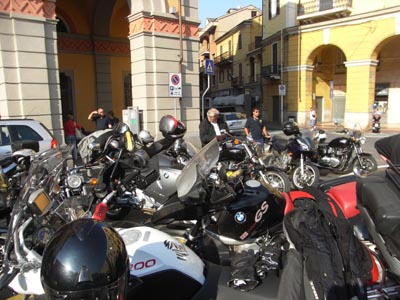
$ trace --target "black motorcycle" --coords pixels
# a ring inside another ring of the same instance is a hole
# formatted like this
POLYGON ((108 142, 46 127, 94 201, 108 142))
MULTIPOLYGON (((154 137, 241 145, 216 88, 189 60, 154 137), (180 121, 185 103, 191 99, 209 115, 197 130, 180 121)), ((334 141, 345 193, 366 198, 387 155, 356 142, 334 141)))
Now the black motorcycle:
POLYGON ((329 142, 325 142, 325 133, 322 129, 316 134, 315 138, 317 155, 312 156, 312 161, 320 168, 328 169, 337 174, 345 174, 353 171, 355 175, 359 177, 363 177, 367 176, 377 169, 377 163, 374 157, 369 153, 365 153, 362 148, 362 145, 365 144, 365 138, 363 135, 361 130, 351 130, 345 129, 342 131, 345 135, 333 139, 329 142), (324 140, 319 139, 322 135, 324 140))
POLYGON ((201 256, 210 261, 220 264, 229 263, 233 254, 253 248, 257 250, 262 244, 268 244, 273 237, 280 234, 285 202, 279 191, 256 180, 250 179, 234 183, 230 182, 227 178, 227 172, 223 164, 219 163, 220 151, 218 141, 216 138, 200 150, 185 167, 177 180, 177 198, 168 201, 152 215, 151 222, 152 226, 173 225, 180 222, 186 222, 188 229, 186 237, 188 244, 201 256))
POLYGON ((160 140, 154 142, 148 132, 144 131, 135 136, 126 124, 121 123, 111 131, 105 131, 82 149, 90 154, 87 161, 106 164, 101 179, 96 188, 96 194, 99 199, 114 191, 112 200, 107 215, 108 219, 119 220, 127 216, 132 209, 145 210, 155 210, 171 197, 176 196, 176 188, 175 181, 183 168, 185 163, 195 150, 187 143, 181 139, 186 131, 185 125, 171 116, 164 116, 160 121, 160 130, 164 137, 160 140))
POLYGON ((284 134, 290 138, 288 139, 275 136, 271 138, 269 151, 270 153, 265 160, 267 165, 273 165, 285 170, 290 177, 294 187, 297 189, 301 189, 307 186, 318 186, 320 179, 320 174, 319 170, 312 161, 312 158, 315 154, 312 137, 309 131, 301 133, 297 123, 291 121, 285 123, 283 129, 284 134))
POLYGON ((228 178, 237 176, 239 174, 243 175, 248 179, 255 179, 261 181, 265 184, 270 185, 281 192, 288 192, 290 189, 290 180, 285 171, 275 166, 266 165, 262 158, 258 153, 257 144, 248 139, 241 139, 230 137, 219 142, 220 148, 220 156, 219 160, 224 166, 227 172, 228 178))

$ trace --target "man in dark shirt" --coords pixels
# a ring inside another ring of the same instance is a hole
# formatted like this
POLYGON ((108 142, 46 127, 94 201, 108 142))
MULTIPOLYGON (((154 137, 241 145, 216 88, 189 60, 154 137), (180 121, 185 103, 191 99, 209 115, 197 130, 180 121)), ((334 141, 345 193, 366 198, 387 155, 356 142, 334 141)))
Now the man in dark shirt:
POLYGON ((94 121, 96 124, 96 130, 101 130, 108 129, 109 127, 109 120, 106 116, 103 108, 99 107, 96 111, 93 111, 89 114, 88 119, 94 121))
POLYGON ((265 148, 264 147, 264 137, 266 138, 270 138, 270 135, 269 135, 264 122, 263 121, 260 117, 260 110, 257 106, 252 109, 252 117, 249 117, 246 122, 244 130, 245 134, 246 137, 250 135, 254 142, 258 143, 261 145, 261 149, 265 148))

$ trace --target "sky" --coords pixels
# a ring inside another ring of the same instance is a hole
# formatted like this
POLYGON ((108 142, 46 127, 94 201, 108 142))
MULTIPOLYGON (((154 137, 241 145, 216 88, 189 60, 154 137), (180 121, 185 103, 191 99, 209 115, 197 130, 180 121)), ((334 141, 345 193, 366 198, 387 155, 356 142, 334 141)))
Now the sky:
POLYGON ((223 15, 231 8, 237 8, 238 6, 243 7, 249 5, 253 5, 262 10, 262 0, 230 0, 226 1, 222 0, 198 0, 198 10, 199 18, 202 22, 200 27, 204 27, 206 23, 206 18, 215 18, 223 15))

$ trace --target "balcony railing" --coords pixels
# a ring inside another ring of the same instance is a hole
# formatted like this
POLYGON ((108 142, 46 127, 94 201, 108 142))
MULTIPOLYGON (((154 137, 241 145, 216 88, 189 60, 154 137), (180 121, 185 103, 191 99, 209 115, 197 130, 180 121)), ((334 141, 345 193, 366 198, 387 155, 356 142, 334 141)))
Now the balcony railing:
POLYGON ((341 16, 343 15, 347 15, 351 12, 352 4, 352 0, 310 0, 308 1, 302 1, 298 6, 298 19, 302 20, 303 19, 313 16, 320 16, 334 14, 341 16))
POLYGON ((267 65, 262 67, 261 72, 262 77, 267 78, 272 78, 279 79, 280 77, 280 65, 276 64, 271 64, 273 65, 267 65))
POLYGON ((220 55, 215 57, 214 62, 214 64, 223 64, 223 65, 227 64, 231 64, 233 61, 233 57, 229 51, 227 51, 220 55))

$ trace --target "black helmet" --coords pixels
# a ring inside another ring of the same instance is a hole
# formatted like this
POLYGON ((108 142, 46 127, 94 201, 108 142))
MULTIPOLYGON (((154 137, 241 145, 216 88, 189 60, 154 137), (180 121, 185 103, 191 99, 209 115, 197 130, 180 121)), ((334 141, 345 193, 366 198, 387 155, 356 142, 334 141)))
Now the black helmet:
POLYGON ((288 136, 295 135, 295 134, 299 134, 300 132, 299 128, 296 122, 292 121, 287 121, 289 122, 284 123, 283 130, 284 134, 288 136))
POLYGON ((169 137, 178 138, 183 137, 184 133, 186 132, 186 128, 184 124, 180 121, 179 121, 174 117, 170 115, 167 115, 162 117, 159 123, 159 129, 161 133, 162 133, 164 137, 169 137))
POLYGON ((121 300, 125 299, 129 272, 129 262, 125 245, 121 237, 113 228, 106 224, 92 219, 78 219, 61 227, 50 240, 44 251, 41 270, 41 280, 47 299, 63 299, 67 300, 74 299, 110 299, 121 300))

